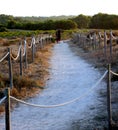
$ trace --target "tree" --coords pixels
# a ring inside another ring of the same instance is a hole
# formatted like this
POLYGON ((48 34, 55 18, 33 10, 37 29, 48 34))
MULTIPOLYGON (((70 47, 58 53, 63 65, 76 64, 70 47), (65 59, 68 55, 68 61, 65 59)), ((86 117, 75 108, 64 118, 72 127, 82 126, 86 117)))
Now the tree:
POLYGON ((7 28, 11 29, 15 29, 16 27, 16 21, 12 20, 9 20, 7 24, 7 28))
POLYGON ((52 20, 48 20, 44 22, 43 23, 43 30, 54 30, 55 28, 55 22, 52 20))
POLYGON ((110 15, 101 13, 97 13, 99 14, 94 15, 91 20, 90 27, 91 28, 108 29, 118 29, 118 16, 116 15, 110 15))
POLYGON ((13 17, 14 16, 1 14, 0 17, 0 24, 4 25, 2 26, 7 26, 8 21, 10 21, 14 19, 13 17))
POLYGON ((76 17, 72 19, 72 20, 76 22, 78 26, 78 28, 88 28, 89 26, 89 25, 91 18, 90 16, 86 16, 82 14, 81 14, 76 17))
POLYGON ((65 29, 66 30, 73 29, 77 28, 77 25, 74 21, 70 20, 62 20, 58 21, 55 21, 55 29, 65 29))

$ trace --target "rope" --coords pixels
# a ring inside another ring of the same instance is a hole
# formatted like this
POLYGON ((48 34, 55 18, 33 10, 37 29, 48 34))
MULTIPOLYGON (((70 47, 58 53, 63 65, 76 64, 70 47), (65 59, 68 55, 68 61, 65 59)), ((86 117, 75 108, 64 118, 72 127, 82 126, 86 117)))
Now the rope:
POLYGON ((41 48, 43 46, 43 42, 42 35, 39 40, 41 48))
POLYGON ((118 76, 118 74, 114 72, 111 70, 110 72, 114 75, 118 76))
POLYGON ((35 38, 33 36, 30 46, 28 46, 28 48, 32 48, 33 43, 35 46, 35 38))
POLYGON ((113 33, 111 31, 111 36, 114 40, 118 39, 114 36, 113 37, 113 33))
POLYGON ((32 48, 33 43, 31 42, 30 46, 29 44, 28 47, 28 48, 32 48))
POLYGON ((2 57, 4 58, 0 59, 0 63, 1 62, 9 55, 9 52, 6 52, 8 53, 4 56, 2 57))
POLYGON ((109 38, 108 37, 106 33, 105 32, 105 36, 103 37, 105 37, 107 41, 111 39, 109 38))
POLYGON ((89 33, 90 40, 93 40, 93 35, 92 37, 89 33))
POLYGON ((104 37, 103 39, 100 31, 98 34, 101 40, 104 40, 104 37))
POLYGON ((39 37, 40 36, 36 37, 36 41, 34 42, 39 43, 39 37))
POLYGON ((20 45, 18 51, 16 58, 15 56, 14 58, 12 54, 11 53, 11 58, 15 61, 18 59, 20 52, 22 45, 20 45))
POLYGON ((4 97, 0 100, 0 105, 3 103, 6 98, 6 96, 4 97))
POLYGON ((96 83, 92 88, 91 86, 91 89, 83 95, 79 97, 64 103, 59 104, 55 105, 41 105, 33 104, 23 101, 12 96, 10 96, 10 98, 26 105, 27 105, 35 107, 46 108, 52 108, 64 106, 77 101, 78 100, 79 100, 85 97, 89 94, 90 94, 91 91, 101 82, 106 75, 108 71, 105 71, 105 73, 103 75, 96 83))

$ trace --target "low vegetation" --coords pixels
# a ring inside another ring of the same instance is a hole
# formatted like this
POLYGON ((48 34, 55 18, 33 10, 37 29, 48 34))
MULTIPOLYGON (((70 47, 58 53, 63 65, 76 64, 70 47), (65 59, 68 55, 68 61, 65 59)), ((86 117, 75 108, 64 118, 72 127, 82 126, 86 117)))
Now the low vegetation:
MULTIPOLYGON (((23 67, 23 76, 20 76, 19 73, 19 61, 14 61, 12 62, 13 76, 13 87, 11 90, 11 95, 16 97, 19 98, 26 98, 31 97, 35 95, 41 91, 44 87, 45 86, 45 82, 47 79, 49 74, 48 72, 49 64, 48 62, 51 55, 51 48, 53 47, 53 43, 51 43, 46 45, 45 44, 44 48, 40 49, 40 47, 36 49, 38 49, 35 55, 34 63, 33 61, 32 63, 31 56, 31 50, 28 51, 28 68, 23 67)), ((9 87, 9 81, 8 68, 8 64, 7 59, 0 63, 1 64, 0 71, 0 98, 4 97, 4 91, 6 87, 9 87)), ((8 46, 10 46, 14 49, 18 46, 17 42, 14 42, 18 40, 18 38, 11 39, 11 37, 9 40, 7 39, 7 38, 3 40, 1 37, 0 41, 2 41, 3 42, 0 48, 2 50, 0 53, 0 57, 4 56, 3 55, 3 53, 5 53, 8 46), (13 40, 13 42, 8 41, 13 40), (7 45, 6 43, 7 40, 7 45)), ((4 106, 1 106, 0 104, 0 112, 4 111, 4 106)), ((31 38, 27 38, 31 43, 31 38)), ((22 38, 19 38, 19 42, 21 39, 22 38)))

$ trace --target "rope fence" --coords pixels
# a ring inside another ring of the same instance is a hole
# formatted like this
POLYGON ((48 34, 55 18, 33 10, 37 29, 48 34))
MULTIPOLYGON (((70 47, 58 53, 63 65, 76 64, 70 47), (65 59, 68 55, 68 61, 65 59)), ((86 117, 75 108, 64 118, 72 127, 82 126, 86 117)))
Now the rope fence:
POLYGON ((6 100, 6 96, 4 96, 0 101, 0 105, 6 100))
POLYGON ((7 54, 0 59, 0 63, 1 62, 5 59, 6 59, 9 54, 9 52, 7 52, 7 54))
POLYGON ((14 56, 13 52, 15 51, 11 49, 13 48, 8 48, 8 51, 5 56, 4 56, 0 59, 0 63, 7 58, 8 58, 8 62, 9 72, 8 71, 9 75, 9 79, 10 83, 9 87, 12 88, 13 86, 13 74, 12 65, 12 61, 17 61, 19 58, 19 61, 18 61, 20 65, 19 66, 20 73, 19 73, 22 77, 23 73, 23 64, 22 66, 23 59, 24 57, 25 67, 26 69, 27 67, 27 62, 28 64, 27 59, 27 51, 28 53, 27 49, 29 48, 31 49, 32 57, 32 63, 34 60, 36 51, 36 47, 37 49, 39 45, 41 49, 43 45, 44 47, 44 43, 45 44, 50 43, 50 35, 46 34, 45 33, 43 37, 43 35, 37 37, 38 40, 35 40, 37 39, 33 36, 31 39, 31 44, 29 45, 27 44, 26 37, 24 40, 20 42, 16 56, 14 56), (24 45, 22 43, 23 41, 24 45), (42 40, 43 38, 43 42, 42 40), (40 42, 41 40, 41 44, 40 42), (45 42, 46 40, 46 43, 45 42))
POLYGON ((113 32, 112 31, 111 29, 109 33, 105 31, 103 32, 99 32, 95 31, 87 33, 88 34, 82 33, 74 33, 73 37, 72 41, 73 39, 73 42, 79 43, 77 44, 85 50, 93 51, 91 50, 98 50, 100 53, 100 49, 102 51, 103 55, 102 59, 103 58, 104 58, 106 63, 108 63, 108 64, 113 62, 113 60, 117 59, 118 51, 117 47, 118 43, 118 36, 114 36, 113 32))
POLYGON ((15 58, 11 52, 11 55, 10 55, 13 60, 15 61, 19 58, 20 54, 20 51, 22 47, 22 45, 20 45, 18 51, 17 56, 15 58))
POLYGON ((28 44, 28 48, 32 48, 32 43, 33 45, 32 41, 29 46, 28 44))
POLYGON ((46 105, 34 104, 26 102, 22 100, 16 98, 10 95, 10 90, 8 87, 6 90, 5 97, 3 97, 0 101, 0 106, 4 101, 6 105, 5 106, 6 110, 5 114, 6 112, 6 130, 11 130, 7 128, 10 128, 10 99, 14 100, 23 104, 34 107, 45 108, 50 108, 61 107, 67 105, 68 105, 75 102, 80 100, 81 99, 86 97, 98 86, 105 77, 107 75, 108 75, 107 78, 108 76, 107 87, 107 98, 108 116, 109 117, 108 120, 109 127, 110 129, 112 124, 113 120, 112 122, 111 106, 111 85, 110 87, 111 83, 111 74, 113 74, 118 75, 118 74, 112 71, 111 70, 110 66, 109 64, 108 70, 106 70, 99 80, 84 94, 82 96, 78 97, 66 102, 58 104, 52 105, 46 105))
POLYGON ((16 98, 12 96, 9 97, 14 100, 24 104, 27 105, 35 107, 44 108, 52 108, 64 106, 75 102, 85 97, 90 94, 91 91, 99 85, 97 84, 101 84, 100 83, 106 75, 108 71, 105 71, 105 72, 101 78, 91 87, 92 88, 87 91, 89 92, 87 92, 81 96, 71 100, 64 103, 53 105, 42 105, 32 104, 24 101, 16 98))
POLYGON ((113 75, 118 76, 118 73, 116 73, 111 70, 112 71, 110 71, 113 75))

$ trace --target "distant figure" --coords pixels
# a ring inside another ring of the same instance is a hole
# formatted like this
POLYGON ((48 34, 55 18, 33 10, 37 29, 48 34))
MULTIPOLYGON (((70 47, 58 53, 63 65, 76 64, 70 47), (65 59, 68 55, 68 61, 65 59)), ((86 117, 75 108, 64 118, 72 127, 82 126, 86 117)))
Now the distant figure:
POLYGON ((57 30, 56 31, 56 38, 57 44, 59 40, 60 42, 61 38, 61 30, 59 29, 57 30))

